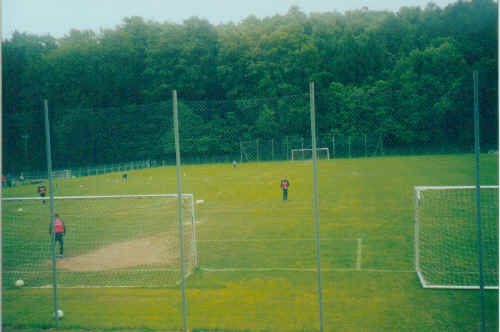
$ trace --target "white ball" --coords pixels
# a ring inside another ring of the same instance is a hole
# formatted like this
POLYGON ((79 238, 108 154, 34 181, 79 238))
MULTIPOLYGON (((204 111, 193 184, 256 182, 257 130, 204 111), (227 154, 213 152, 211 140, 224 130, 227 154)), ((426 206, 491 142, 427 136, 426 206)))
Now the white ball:
MULTIPOLYGON (((64 312, 60 309, 58 309, 57 312, 58 318, 62 318, 64 316, 64 312)), ((55 316, 55 314, 52 315, 55 316)))
POLYGON ((24 286, 24 281, 22 280, 18 280, 15 282, 15 286, 20 287, 24 286))
POLYGON ((22 212, 23 210, 23 208, 18 208, 18 212, 22 212))
POLYGON ((196 204, 203 204, 204 202, 204 200, 196 200, 196 204))

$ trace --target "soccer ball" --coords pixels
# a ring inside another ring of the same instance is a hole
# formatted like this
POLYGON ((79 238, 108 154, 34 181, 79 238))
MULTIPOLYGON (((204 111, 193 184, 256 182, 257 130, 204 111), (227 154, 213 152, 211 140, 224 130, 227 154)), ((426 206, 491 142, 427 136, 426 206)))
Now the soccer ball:
POLYGON ((24 281, 22 280, 18 280, 15 282, 15 286, 20 287, 24 286, 24 281))
MULTIPOLYGON (((64 312, 60 309, 59 310, 58 308, 57 313, 58 318, 62 318, 64 316, 64 312)), ((52 315, 55 317, 55 314, 52 315)))
POLYGON ((22 212, 23 210, 23 208, 18 208, 18 212, 22 212))
POLYGON ((203 204, 204 202, 204 200, 196 200, 196 204, 203 204))

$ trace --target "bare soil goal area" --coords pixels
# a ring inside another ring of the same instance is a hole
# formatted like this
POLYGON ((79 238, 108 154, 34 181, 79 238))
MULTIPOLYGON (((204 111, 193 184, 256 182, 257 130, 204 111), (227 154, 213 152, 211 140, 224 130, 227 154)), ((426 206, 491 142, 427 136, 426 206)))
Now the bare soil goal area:
POLYGON ((58 269, 76 272, 90 272, 116 269, 155 266, 174 266, 178 264, 179 240, 174 236, 163 234, 150 237, 114 243, 86 253, 78 256, 62 258, 57 260, 57 265, 58 269))

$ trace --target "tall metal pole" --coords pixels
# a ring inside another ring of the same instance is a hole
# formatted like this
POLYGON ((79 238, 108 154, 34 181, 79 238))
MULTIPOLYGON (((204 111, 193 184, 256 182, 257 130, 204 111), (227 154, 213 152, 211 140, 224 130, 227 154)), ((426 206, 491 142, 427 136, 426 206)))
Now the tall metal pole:
POLYGON ((256 148, 257 162, 259 162, 259 139, 256 139, 256 148))
POLYGON ((332 135, 332 152, 333 154, 332 158, 335 158, 336 157, 335 150, 335 137, 336 136, 332 135))
POLYGON ((364 145, 365 159, 367 156, 367 136, 368 135, 364 134, 364 145))
POLYGON ((243 158, 242 143, 240 139, 240 141, 240 163, 243 162, 243 158))
POLYGON ((286 156, 286 160, 289 160, 289 147, 288 136, 286 136, 286 152, 285 150, 286 156))
POLYGON ((316 140, 315 108, 314 89, 314 82, 310 82, 310 104, 311 126, 312 149, 313 151, 312 155, 313 175, 314 199, 313 198, 314 206, 315 234, 317 262, 318 288, 319 315, 320 321, 320 332, 324 332, 324 319, 322 295, 321 263, 320 246, 319 214, 318 213, 318 190, 317 167, 316 140))
POLYGON ((272 146, 271 145, 272 154, 271 159, 273 162, 274 158, 274 139, 271 139, 271 144, 272 146))
POLYGON ((27 168, 29 166, 28 163, 28 144, 29 134, 25 134, 21 136, 24 140, 25 156, 25 163, 24 167, 27 168))
POLYGON ((348 156, 350 160, 351 157, 351 136, 348 136, 348 156))
POLYGON ((176 158, 177 180, 178 202, 178 213, 180 248, 181 278, 182 300, 183 332, 187 331, 186 304, 185 279, 184 252, 183 226, 182 215, 182 206, 183 202, 182 193, 181 170, 180 153, 179 141, 178 118, 177 92, 175 89, 173 92, 173 110, 174 128, 175 142, 176 158))
POLYGON ((58 328, 58 323, 59 319, 58 314, 57 282, 56 255, 55 235, 54 226, 54 218, 55 214, 54 203, 54 193, 52 173, 51 143, 50 138, 50 126, 48 112, 48 101, 44 99, 44 107, 46 142, 46 153, 48 173, 49 187, 50 199, 49 203, 50 207, 51 239, 52 258, 53 276, 53 285, 54 307, 54 313, 56 328, 58 328))
POLYGON ((482 233, 480 207, 481 207, 480 202, 480 144, 479 135, 480 131, 479 124, 478 89, 478 71, 473 71, 474 91, 474 125, 475 147, 476 192, 476 207, 477 229, 478 253, 479 280, 480 290, 480 300, 481 322, 481 330, 482 332, 486 331, 485 316, 484 291, 483 259, 482 250, 482 233))
MULTIPOLYGON (((0 283, 0 326, 3 326, 2 322, 3 312, 2 305, 3 301, 2 297, 3 291, 2 283, 0 283)), ((2 70, 0 70, 0 115, 3 111, 2 104, 3 106, 2 95, 2 70)), ((0 144, 0 175, 3 175, 2 164, 3 161, 2 158, 3 153, 2 148, 2 144, 0 144)), ((0 248, 3 248, 2 237, 2 226, 3 228, 2 218, 0 218, 0 248)), ((2 132, 3 124, 0 116, 0 137, 3 137, 3 130, 2 132)), ((2 8, 3 4, 1 0, 0 1, 0 17, 3 17, 3 12, 2 8)), ((2 62, 2 44, 0 41, 0 65, 2 62)), ((2 196, 2 191, 1 189, 2 183, 0 180, 0 199, 2 196)), ((2 34, 2 28, 0 24, 0 37, 2 34)), ((2 211, 1 204, 0 205, 0 215, 2 211)), ((0 267, 0 274, 1 272, 1 265, 0 267)), ((0 259, 1 261, 1 254, 0 259)))
POLYGON ((304 137, 301 137, 301 145, 303 160, 305 159, 304 146, 304 137))

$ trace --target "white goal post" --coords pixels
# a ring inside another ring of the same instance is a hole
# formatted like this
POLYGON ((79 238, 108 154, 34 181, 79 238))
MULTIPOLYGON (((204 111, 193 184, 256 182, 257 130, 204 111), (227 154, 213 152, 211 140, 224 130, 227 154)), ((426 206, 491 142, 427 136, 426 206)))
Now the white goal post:
MULTIPOLYGON (((416 186, 415 191, 415 232, 414 236, 415 264, 416 272, 423 288, 468 289, 479 289, 479 269, 476 202, 476 186, 416 186)), ((498 250, 499 186, 480 186, 480 208, 483 255, 482 254, 484 283, 485 289, 499 289, 499 255, 498 250)))
MULTIPOLYGON (((299 160, 312 159, 312 153, 313 149, 307 148, 303 148, 305 149, 291 149, 291 160, 299 160)), ((329 160, 330 159, 329 148, 316 148, 316 151, 318 159, 325 159, 329 160)))
MULTIPOLYGON (((63 239, 64 247, 64 254, 56 260, 58 287, 169 287, 178 283, 181 278, 180 244, 178 210, 178 194, 133 194, 131 195, 54 196, 55 211, 65 223, 66 233, 63 239)), ((50 287, 52 276, 50 229, 50 213, 48 197, 2 197, 3 286, 12 287, 16 279, 23 279, 28 287, 50 287)), ((183 239, 186 255, 184 255, 185 277, 194 272, 198 265, 195 206, 194 194, 182 194, 182 211, 183 239)), ((56 243, 58 255, 62 243, 56 243)))

